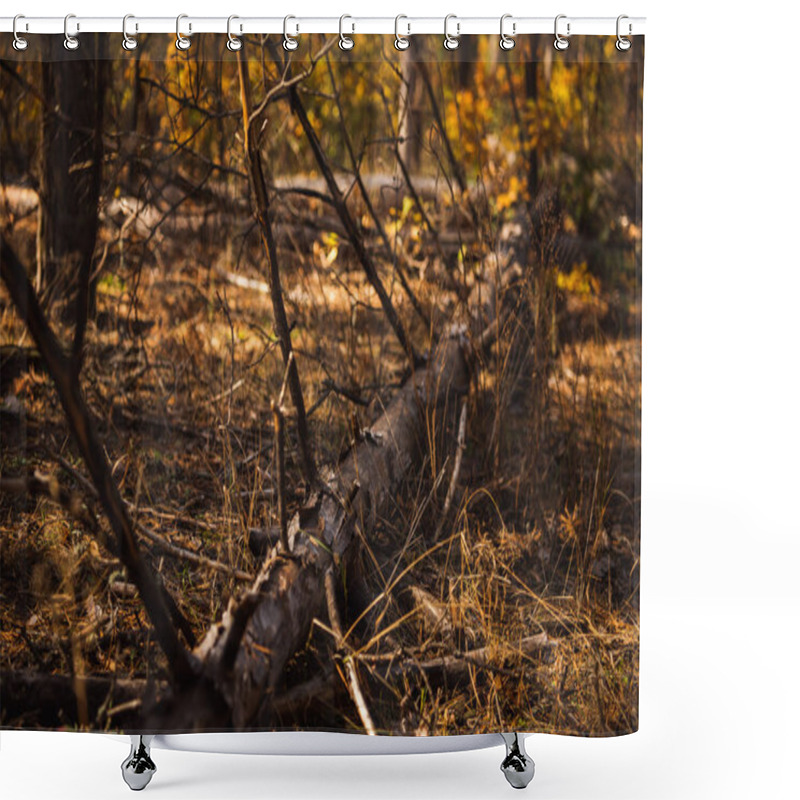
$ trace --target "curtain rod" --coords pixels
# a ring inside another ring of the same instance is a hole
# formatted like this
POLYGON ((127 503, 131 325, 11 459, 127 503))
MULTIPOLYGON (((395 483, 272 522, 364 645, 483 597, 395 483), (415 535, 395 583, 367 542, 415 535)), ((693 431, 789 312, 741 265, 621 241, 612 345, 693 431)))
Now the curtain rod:
POLYGON ((69 14, 65 17, 29 17, 21 15, 0 17, 0 33, 35 34, 56 34, 78 36, 82 33, 124 33, 132 37, 142 33, 165 33, 188 37, 197 33, 229 33, 235 36, 249 34, 288 34, 292 36, 307 34, 398 34, 412 37, 416 34, 443 34, 451 38, 463 35, 492 34, 503 34, 507 37, 529 34, 592 35, 621 35, 627 37, 645 34, 645 21, 644 17, 572 17, 565 15, 554 17, 518 17, 507 14, 501 17, 460 17, 452 14, 447 17, 356 17, 348 15, 341 17, 202 17, 182 14, 178 17, 139 17, 132 15, 113 17, 88 17, 69 14))

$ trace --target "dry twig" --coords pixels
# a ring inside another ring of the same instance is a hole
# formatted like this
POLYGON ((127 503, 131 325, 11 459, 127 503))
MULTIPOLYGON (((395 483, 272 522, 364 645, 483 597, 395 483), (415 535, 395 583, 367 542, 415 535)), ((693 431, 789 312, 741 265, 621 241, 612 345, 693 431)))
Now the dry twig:
MULTIPOLYGON (((376 735, 375 726, 363 695, 352 654, 346 654, 343 659, 344 665, 347 672, 350 693, 365 729, 369 735, 376 735)), ((325 574, 325 590, 329 620, 339 649, 343 649, 345 646, 340 617, 337 605, 335 583, 333 569, 329 568, 325 574)))
POLYGON ((445 501, 433 539, 434 542, 438 541, 441 534, 444 523, 449 513, 459 478, 465 447, 466 426, 467 414, 467 399, 463 398, 457 437, 457 443, 456 452, 453 470, 445 501))

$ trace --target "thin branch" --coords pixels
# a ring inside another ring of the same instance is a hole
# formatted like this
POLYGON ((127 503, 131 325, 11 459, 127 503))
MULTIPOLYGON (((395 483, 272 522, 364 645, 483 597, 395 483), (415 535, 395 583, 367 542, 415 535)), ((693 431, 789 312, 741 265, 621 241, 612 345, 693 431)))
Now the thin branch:
POLYGON ((144 537, 148 539, 161 549, 177 558, 193 563, 197 565, 230 575, 240 581, 249 582, 255 579, 252 574, 216 560, 196 553, 180 546, 173 544, 140 522, 136 522, 136 528, 144 537))
MULTIPOLYGON (((494 667, 501 658, 497 646, 489 646, 466 651, 456 651, 452 654, 433 658, 422 661, 412 657, 390 663, 385 677, 397 676, 416 671, 421 672, 431 678, 438 678, 453 681, 468 679, 471 668, 479 668, 502 671, 502 666, 494 667)), ((525 658, 529 658, 550 652, 558 645, 545 632, 520 639, 515 643, 508 642, 509 653, 525 658)), ((368 662, 373 659, 368 655, 364 654, 359 657, 368 662)), ((384 659, 381 655, 374 659, 379 662, 384 659)))
POLYGON ((180 643, 161 589, 141 554, 135 537, 133 525, 112 476, 110 467, 97 435, 97 426, 85 401, 78 382, 74 380, 70 364, 47 321, 23 266, 3 236, 0 251, 0 273, 16 306, 41 354, 53 380, 68 422, 72 436, 86 464, 102 505, 117 539, 117 550, 132 582, 136 584, 146 610, 155 629, 156 636, 177 681, 189 680, 195 675, 189 655, 180 643))
POLYGON ((289 369, 294 359, 294 354, 292 354, 286 370, 277 402, 272 402, 272 408, 275 431, 275 456, 277 475, 277 486, 280 540, 283 551, 287 554, 291 552, 288 537, 288 527, 285 476, 285 441, 283 404, 288 381, 289 369))
MULTIPOLYGON (((134 524, 137 531, 166 553, 175 557, 209 569, 231 575, 238 580, 250 582, 254 579, 253 575, 229 565, 194 552, 172 543, 149 528, 141 522, 137 520, 134 524)), ((85 491, 95 498, 99 496, 96 489, 86 478, 64 459, 54 453, 57 462, 65 469, 82 485, 85 491)), ((146 513, 154 514, 181 522, 187 522, 177 515, 166 515, 149 509, 146 513)), ((123 499, 126 508, 135 512, 143 511, 135 504, 123 499)), ((190 520, 191 524, 198 525, 197 520, 190 520)), ((212 530, 209 526, 205 526, 206 530, 212 530)))
POLYGON ((351 162, 356 182, 358 186, 366 208, 384 243, 388 257, 394 261, 397 275, 403 289, 416 312, 428 329, 431 325, 430 318, 424 310, 397 262, 397 254, 374 207, 361 175, 360 162, 356 155, 345 119, 338 88, 330 61, 329 56, 326 60, 338 113, 340 131, 351 162))
POLYGON ((284 303, 275 242, 270 216, 269 198, 259 144, 261 131, 252 114, 251 87, 247 61, 238 52, 237 57, 244 132, 246 163, 252 186, 256 217, 258 221, 268 263, 268 274, 275 326, 281 345, 282 356, 288 373, 289 388, 297 416, 297 425, 301 459, 304 475, 309 486, 314 486, 318 478, 307 421, 303 394, 296 362, 292 357, 293 353, 289 325, 284 303))
MULTIPOLYGON (((65 489, 54 476, 47 475, 36 470, 31 474, 22 477, 0 478, 0 492, 11 494, 25 494, 45 497, 59 505, 91 532, 106 550, 114 556, 118 557, 115 545, 108 537, 92 511, 80 496, 65 489)), ((183 634, 189 646, 194 646, 195 638, 190 624, 166 589, 160 575, 156 572, 154 578, 160 589, 173 622, 183 634)), ((136 591, 136 587, 130 583, 125 585, 136 591)))
POLYGON ((458 430, 456 452, 453 470, 444 505, 441 512, 433 540, 435 542, 439 540, 444 523, 449 513, 459 478, 465 448, 465 444, 467 413, 467 401, 465 397, 462 401, 462 405, 458 430))
POLYGON ((272 402, 272 409, 275 431, 275 453, 279 523, 281 547, 285 553, 289 553, 290 549, 287 530, 288 525, 286 503, 285 468, 285 451, 283 411, 280 403, 272 402))
POLYGON ((312 126, 296 86, 292 86, 289 91, 291 107, 298 118, 309 142, 319 168, 323 175, 337 212, 367 277, 379 298, 385 314, 401 345, 413 365, 421 363, 407 335, 406 331, 388 294, 380 279, 375 265, 365 245, 363 236, 347 206, 317 135, 312 126))
POLYGON ((429 100, 436 125, 440 132, 444 144, 447 157, 459 188, 462 194, 466 193, 467 187, 462 165, 455 156, 442 116, 427 66, 424 61, 419 61, 418 66, 429 100))

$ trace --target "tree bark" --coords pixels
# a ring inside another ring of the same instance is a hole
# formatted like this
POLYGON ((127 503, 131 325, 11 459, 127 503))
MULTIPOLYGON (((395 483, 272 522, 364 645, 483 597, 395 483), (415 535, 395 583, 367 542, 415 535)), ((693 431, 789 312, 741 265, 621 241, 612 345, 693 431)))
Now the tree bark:
POLYGON ((105 65, 102 58, 103 40, 100 35, 84 34, 81 38, 81 51, 78 55, 64 60, 60 40, 50 36, 46 45, 56 52, 42 62, 42 94, 47 99, 42 118, 40 197, 39 257, 36 289, 44 294, 46 305, 57 305, 64 318, 75 322, 75 339, 73 350, 75 366, 79 365, 87 320, 94 307, 95 283, 92 279, 93 259, 98 227, 98 207, 102 174, 103 150, 102 136, 105 82, 105 65))
POLYGON ((402 78, 398 98, 398 117, 399 121, 398 140, 398 149, 409 172, 416 174, 420 169, 423 131, 422 127, 423 117, 421 106, 419 71, 417 64, 413 59, 403 58, 401 65, 401 72, 402 78))

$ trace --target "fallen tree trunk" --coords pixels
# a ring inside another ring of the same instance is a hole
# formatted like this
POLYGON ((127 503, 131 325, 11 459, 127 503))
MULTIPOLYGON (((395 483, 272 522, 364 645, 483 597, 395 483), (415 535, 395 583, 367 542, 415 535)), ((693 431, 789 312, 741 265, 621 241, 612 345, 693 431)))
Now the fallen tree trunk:
POLYGON ((26 728, 38 726, 56 728, 76 725, 79 719, 77 695, 79 691, 85 696, 89 722, 102 729, 108 724, 124 727, 135 724, 140 717, 140 709, 159 695, 169 691, 167 682, 151 682, 141 679, 123 679, 112 676, 89 676, 79 677, 34 673, 27 670, 2 670, 0 674, 0 708, 2 712, 0 723, 13 719, 16 726, 23 722, 26 728))
MULTIPOLYGON (((26 670, 0 670, 0 725, 7 720, 24 721, 26 727, 58 728, 78 726, 79 715, 76 691, 79 687, 85 697, 89 720, 102 729, 133 729, 141 724, 142 716, 148 713, 147 709, 171 695, 172 689, 168 681, 137 678, 121 678, 108 674, 85 676, 78 678, 70 675, 33 672, 26 670)), ((273 703, 273 711, 276 718, 289 721, 299 717, 311 702, 333 693, 339 680, 331 668, 315 678, 299 685, 276 697, 273 703)))
POLYGON ((314 617, 325 607, 324 575, 331 566, 345 577, 357 551, 358 531, 369 532, 381 516, 387 513, 402 481, 411 469, 434 421, 433 417, 455 408, 459 397, 467 392, 469 381, 469 347, 465 338, 455 335, 442 340, 426 368, 416 371, 393 399, 371 430, 365 432, 341 461, 321 472, 322 483, 293 519, 289 528, 290 555, 273 548, 250 590, 238 601, 231 601, 220 622, 213 626, 193 653, 202 665, 202 679, 194 686, 183 689, 147 723, 147 730, 179 730, 194 731, 231 726, 238 729, 257 726, 260 719, 271 717, 271 702, 289 658, 305 643, 314 617))

